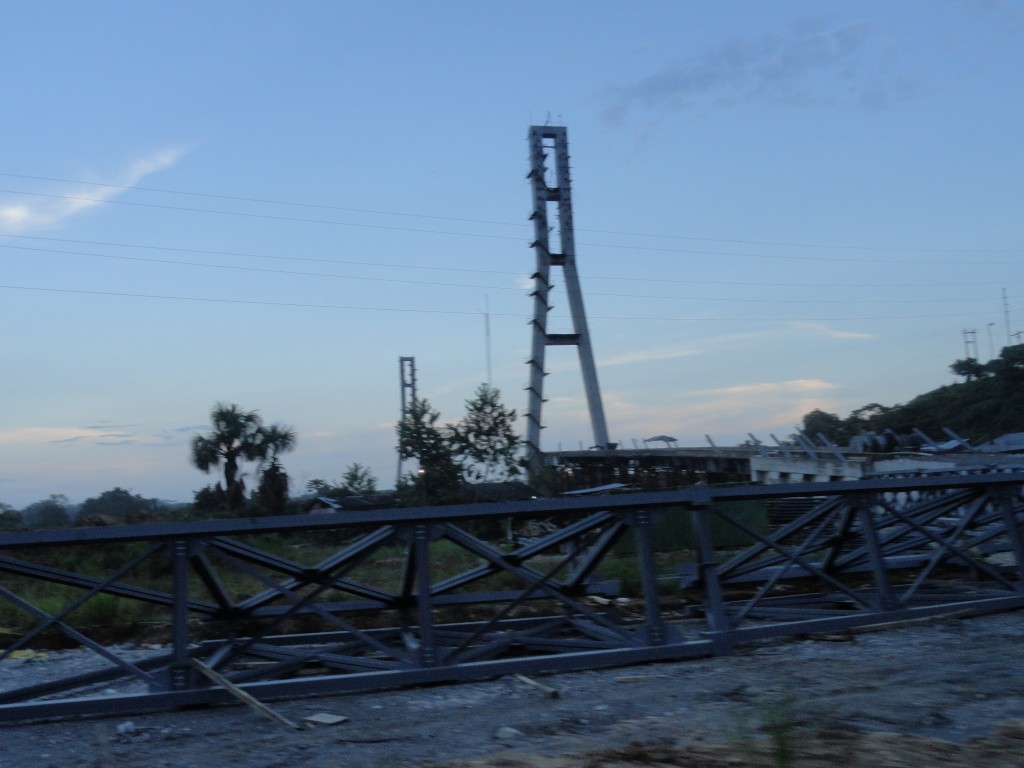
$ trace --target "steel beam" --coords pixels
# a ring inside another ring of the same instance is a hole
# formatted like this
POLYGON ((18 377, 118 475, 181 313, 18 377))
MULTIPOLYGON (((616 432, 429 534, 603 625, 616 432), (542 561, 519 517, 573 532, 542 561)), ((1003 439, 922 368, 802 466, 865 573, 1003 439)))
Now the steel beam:
POLYGON ((982 472, 783 486, 693 487, 658 493, 319 515, 0 534, 0 599, 24 616, 24 629, 0 655, 0 720, 114 713, 228 701, 230 696, 191 671, 195 658, 256 697, 276 698, 475 679, 513 672, 551 672, 728 653, 742 643, 945 614, 976 614, 1024 607, 1023 473, 982 472), (140 658, 100 642, 93 631, 70 621, 102 595, 154 612, 168 627, 169 649, 140 658), (15 650, 57 641, 90 650, 96 663, 49 683, 12 688, 3 673, 15 650), (729 501, 766 501, 792 496, 817 496, 823 500, 790 524, 764 529, 730 511, 729 501), (656 532, 674 516, 688 517, 694 536, 696 577, 684 579, 658 565, 667 544, 656 532), (312 563, 268 551, 254 542, 278 532, 319 542, 332 530, 344 544, 312 563), (555 522, 552 533, 512 546, 473 533, 506 518, 555 522), (745 535, 752 545, 729 549, 716 539, 722 529, 745 535), (625 571, 638 587, 621 598, 613 578, 625 571), (62 608, 37 597, 47 590, 68 596, 62 608), (100 560, 111 563, 107 574, 85 570, 100 560), (102 549, 103 559, 78 556, 102 549), (112 686, 123 694, 96 696, 112 686), (149 540, 145 548, 118 545, 149 540))

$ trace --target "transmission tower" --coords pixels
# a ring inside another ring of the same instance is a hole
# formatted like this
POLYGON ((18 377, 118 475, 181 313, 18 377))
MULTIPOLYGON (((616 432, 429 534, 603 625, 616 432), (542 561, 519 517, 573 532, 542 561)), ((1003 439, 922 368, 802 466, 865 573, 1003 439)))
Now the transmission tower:
POLYGON ((962 332, 964 341, 965 351, 965 358, 978 360, 977 331, 974 329, 964 329, 962 332))
POLYGON ((541 455, 540 440, 545 371, 545 353, 548 346, 577 346, 595 443, 599 449, 609 447, 607 430, 576 264, 573 223, 567 129, 559 126, 532 126, 529 131, 530 170, 528 177, 532 184, 533 210, 530 218, 534 222, 536 266, 534 275, 532 334, 527 422, 527 458, 534 465, 539 464, 541 455), (548 333, 549 296, 552 288, 551 273, 554 266, 562 269, 573 325, 573 333, 548 333), (557 222, 557 240, 553 246, 551 235, 554 230, 550 223, 553 208, 557 222), (554 175, 549 174, 545 161, 550 153, 554 158, 554 175))
MULTIPOLYGON (((415 357, 399 357, 400 369, 401 417, 400 423, 404 423, 407 416, 411 411, 417 398, 415 357)), ((403 462, 400 449, 399 448, 396 483, 396 488, 400 485, 402 476, 402 468, 403 462)))

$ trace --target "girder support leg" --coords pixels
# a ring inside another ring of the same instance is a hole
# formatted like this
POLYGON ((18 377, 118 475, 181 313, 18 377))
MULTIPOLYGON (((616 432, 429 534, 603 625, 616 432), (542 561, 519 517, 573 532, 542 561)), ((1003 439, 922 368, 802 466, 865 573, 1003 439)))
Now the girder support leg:
POLYGON ((190 688, 195 677, 190 662, 188 621, 189 613, 188 601, 189 597, 188 583, 189 573, 189 544, 187 539, 176 539, 169 544, 171 552, 173 577, 172 638, 172 661, 168 683, 171 690, 184 690, 190 688))
POLYGON ((414 551, 417 585, 417 598, 419 630, 419 647, 418 652, 420 665, 424 667, 436 666, 437 660, 437 653, 433 628, 433 608, 431 598, 431 576, 429 547, 430 529, 429 525, 416 525, 413 530, 414 542, 414 551))
POLYGON ((647 642, 651 645, 660 645, 666 642, 665 628, 659 604, 651 527, 651 513, 645 510, 638 510, 633 517, 634 532, 637 547, 641 581, 645 604, 645 625, 647 642))
POLYGON ((859 499, 856 503, 858 520, 860 528, 868 553, 877 592, 875 599, 875 609, 882 611, 896 610, 899 606, 899 602, 894 596, 889 575, 880 543, 870 502, 864 499, 859 499))
POLYGON ((730 633, 732 627, 726 608, 724 596, 718 575, 718 567, 715 549, 708 518, 712 512, 707 505, 691 507, 690 513, 697 551, 700 582, 704 585, 706 618, 709 632, 715 636, 714 642, 717 652, 724 653, 729 651, 733 644, 730 633))

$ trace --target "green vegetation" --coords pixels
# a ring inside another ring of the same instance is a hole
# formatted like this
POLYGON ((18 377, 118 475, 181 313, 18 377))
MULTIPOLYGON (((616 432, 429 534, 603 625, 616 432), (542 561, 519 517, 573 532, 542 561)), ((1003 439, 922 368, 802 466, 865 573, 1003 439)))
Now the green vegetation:
POLYGON ((146 499, 139 495, 116 486, 114 489, 103 492, 98 496, 87 499, 79 508, 77 522, 81 524, 104 524, 109 522, 124 523, 141 522, 152 518, 159 513, 163 505, 156 499, 146 499))
POLYGON ((66 496, 59 494, 52 494, 49 498, 32 503, 22 510, 20 514, 23 526, 30 529, 58 528, 65 527, 70 524, 70 516, 67 510, 68 500, 66 496))
POLYGON ((378 493, 377 479, 370 469, 357 462, 349 465, 345 470, 340 481, 332 483, 319 479, 310 480, 307 484, 307 490, 319 496, 336 499, 340 499, 353 496, 369 496, 378 493))
POLYGON ((812 436, 821 433, 837 444, 848 445, 851 439, 868 431, 880 435, 888 430, 898 435, 910 434, 915 427, 934 437, 943 436, 943 427, 949 428, 977 445, 1006 433, 1024 431, 1024 344, 1003 347, 999 356, 984 365, 973 359, 955 361, 950 367, 953 373, 965 378, 965 382, 944 386, 916 397, 907 403, 889 407, 874 402, 856 410, 846 418, 819 410, 812 411, 803 417, 802 431, 812 436))
POLYGON ((516 411, 502 406, 499 390, 482 383, 477 389, 474 397, 466 401, 466 415, 460 423, 439 425, 440 413, 425 399, 417 399, 396 427, 401 459, 415 459, 419 465, 419 472, 407 474, 398 489, 404 500, 415 505, 449 504, 465 500, 467 484, 474 482, 507 481, 521 474, 523 467, 519 453, 522 440, 515 432, 516 411))
POLYGON ((255 498, 258 507, 266 514, 282 514, 288 494, 288 479, 278 461, 279 455, 295 448, 296 434, 290 427, 279 425, 264 426, 262 418, 258 411, 244 411, 236 404, 218 403, 212 407, 210 418, 213 428, 208 435, 197 435, 193 438, 191 456, 193 464, 201 471, 208 472, 221 466, 224 474, 224 487, 219 482, 201 498, 198 492, 196 501, 205 504, 214 503, 235 515, 245 507, 245 487, 241 465, 243 461, 255 461, 259 464, 260 482, 255 498))

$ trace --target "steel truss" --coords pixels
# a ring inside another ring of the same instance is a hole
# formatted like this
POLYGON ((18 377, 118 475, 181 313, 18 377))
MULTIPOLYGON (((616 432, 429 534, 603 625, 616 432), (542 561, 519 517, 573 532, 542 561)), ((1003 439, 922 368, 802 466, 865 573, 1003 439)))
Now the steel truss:
POLYGON ((200 672, 210 668, 255 697, 269 699, 485 678, 513 672, 552 672, 729 653, 740 643, 942 614, 978 614, 1024 607, 1024 472, 982 472, 782 486, 693 487, 667 492, 479 505, 0 534, 0 695, 0 720, 117 713, 231 701, 232 695, 200 672), (28 648, 57 646, 87 648, 95 662, 57 680, 12 689, 4 673, 28 648), (158 652, 107 644, 102 625, 128 617, 166 632, 158 652), (786 497, 814 497, 815 506, 784 526, 769 526, 761 514, 749 515, 750 503, 786 497), (509 518, 522 536, 512 541, 491 540, 509 518), (23 630, 1 629, 18 617, 23 630))

